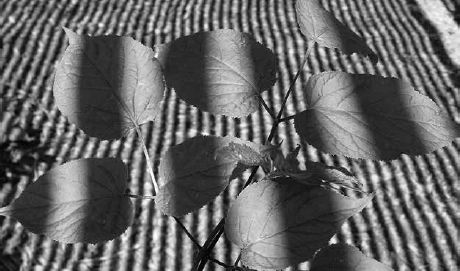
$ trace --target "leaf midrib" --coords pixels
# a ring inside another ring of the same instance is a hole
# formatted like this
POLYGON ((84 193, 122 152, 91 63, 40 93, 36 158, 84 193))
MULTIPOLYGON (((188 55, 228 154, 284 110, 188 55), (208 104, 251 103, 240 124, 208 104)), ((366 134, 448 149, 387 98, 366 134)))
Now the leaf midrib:
POLYGON ((328 107, 316 106, 306 109, 306 111, 311 110, 315 110, 325 112, 337 112, 341 114, 346 114, 351 115, 349 114, 362 115, 368 115, 375 116, 378 118, 385 118, 394 120, 398 120, 413 123, 419 123, 423 124, 434 125, 435 123, 425 121, 409 119, 407 118, 402 118, 392 115, 383 114, 379 112, 361 112, 345 110, 335 109, 328 107))
POLYGON ((82 199, 69 201, 57 202, 56 203, 52 202, 48 204, 37 205, 24 207, 16 208, 14 202, 12 205, 1 208, 0 209, 0 215, 7 215, 7 213, 9 213, 20 210, 24 210, 37 209, 44 208, 50 206, 57 206, 62 205, 75 204, 79 202, 88 201, 102 200, 105 199, 122 198, 124 197, 128 198, 128 196, 123 194, 119 194, 121 195, 117 195, 102 197, 97 197, 86 199, 82 199))
MULTIPOLYGON (((87 53, 85 50, 82 50, 85 56, 90 62, 98 71, 102 76, 102 77, 106 83, 110 86, 110 92, 115 98, 117 102, 122 108, 128 116, 134 126, 139 127, 138 123, 135 120, 135 118, 131 113, 128 107, 123 103, 121 98, 113 91, 114 87, 110 81, 106 76, 106 75, 93 60, 87 53)), ((122 46, 121 43, 120 46, 122 46)), ((138 73, 137 76, 138 78, 138 73)))

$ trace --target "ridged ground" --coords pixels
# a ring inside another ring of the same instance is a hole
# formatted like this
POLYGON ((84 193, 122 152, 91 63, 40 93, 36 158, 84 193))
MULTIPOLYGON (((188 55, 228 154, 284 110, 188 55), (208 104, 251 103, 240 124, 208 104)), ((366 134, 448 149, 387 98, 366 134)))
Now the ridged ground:
MULTIPOLYGON (((149 46, 166 42, 198 31, 231 28, 251 33, 258 40, 273 50, 278 58, 279 82, 263 96, 270 106, 278 109, 282 98, 300 63, 306 42, 297 27, 293 1, 283 0, 119 0, 0 0, 0 92, 4 100, 23 96, 25 103, 12 101, 8 106, 14 114, 1 114, 1 124, 8 127, 17 120, 24 131, 34 128, 40 129, 41 142, 51 147, 46 153, 57 158, 56 164, 81 157, 119 156, 130 166, 130 189, 137 194, 150 194, 152 190, 138 138, 134 135, 118 141, 101 141, 86 136, 59 113, 54 104, 51 90, 55 65, 68 45, 62 26, 90 35, 114 34, 129 35, 149 46)), ((353 161, 321 154, 309 145, 303 157, 347 167, 359 176, 366 188, 377 193, 372 205, 344 225, 341 232, 332 240, 354 244, 366 254, 399 270, 459 270, 459 184, 460 164, 459 140, 434 153, 417 157, 403 156, 392 162, 353 161)), ((382 59, 375 67, 366 59, 346 56, 321 48, 315 48, 288 104, 287 116, 305 109, 301 85, 311 74, 329 70, 340 70, 355 73, 372 73, 402 78, 410 82, 417 90, 433 99, 453 119, 459 122, 460 74, 444 47, 434 23, 425 17, 425 11, 413 0, 323 0, 322 4, 338 18, 362 36, 382 59)), ((192 244, 171 218, 162 215, 149 201, 135 201, 136 216, 134 223, 119 239, 99 245, 64 245, 25 231, 20 224, 8 218, 0 218, 0 270, 84 270, 189 270, 194 252, 192 244)), ((229 134, 260 142, 266 137, 271 126, 270 117, 261 109, 247 118, 239 120, 216 117, 203 113, 179 100, 174 92, 169 89, 157 122, 141 127, 157 168, 161 155, 171 146, 200 133, 223 135, 229 134)), ((218 222, 241 187, 243 180, 235 181, 215 202, 184 218, 183 222, 202 243, 218 222)), ((32 174, 21 176, 19 181, 1 181, 0 186, 0 207, 9 204, 32 179, 32 174)), ((295 147, 299 139, 290 124, 281 126, 275 139, 287 150, 295 147)), ((233 262, 239 252, 223 237, 216 247, 214 257, 229 263, 233 262)), ((453 0, 441 0, 442 4, 453 17, 460 5, 453 0)), ((220 266, 208 265, 208 270, 221 270, 220 266)), ((40 164, 41 171, 51 168, 49 164, 40 164)), ((307 269, 305 263, 298 268, 307 269)))

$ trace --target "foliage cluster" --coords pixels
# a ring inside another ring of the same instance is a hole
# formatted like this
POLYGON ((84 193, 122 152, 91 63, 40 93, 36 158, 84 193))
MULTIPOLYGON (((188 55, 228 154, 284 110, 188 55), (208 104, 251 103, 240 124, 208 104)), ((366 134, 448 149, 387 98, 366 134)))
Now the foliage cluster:
MULTIPOLYGON (((351 74, 334 70, 310 76, 305 88, 307 109, 293 116, 282 117, 288 98, 305 66, 309 54, 315 45, 336 49, 346 54, 356 53, 367 57, 375 64, 379 59, 359 36, 336 19, 315 0, 297 0, 296 7, 298 24, 308 43, 303 61, 288 90, 280 110, 276 115, 260 95, 276 83, 276 60, 272 51, 256 41, 251 35, 228 29, 196 33, 155 47, 155 51, 128 37, 108 36, 81 36, 65 28, 70 44, 57 68, 53 90, 56 104, 66 117, 89 135, 104 139, 119 139, 135 131, 141 141, 155 191, 155 204, 163 213, 174 217, 200 250, 195 259, 194 270, 202 270, 210 259, 230 270, 281 269, 309 260, 312 271, 329 270, 390 270, 387 266, 367 257, 356 248, 345 244, 328 245, 329 241, 347 219, 360 211, 372 201, 373 193, 365 192, 356 177, 345 169, 312 162, 300 165, 297 157, 299 147, 287 154, 271 142, 279 123, 294 120, 295 128, 302 141, 330 154, 362 159, 395 159, 401 154, 419 155, 441 148, 460 135, 460 128, 430 100, 399 79, 367 74, 351 74), (272 131, 263 145, 229 136, 196 136, 170 148, 162 158, 158 171, 162 185, 157 185, 148 150, 139 126, 156 119, 166 86, 174 89, 182 100, 212 114, 233 117, 245 117, 259 109, 260 103, 273 119, 272 131), (248 169, 253 170, 243 190, 232 204, 225 219, 221 221, 203 245, 199 244, 177 218, 199 209, 217 197, 230 183, 248 169), (224 231, 229 239, 242 250, 234 265, 210 258, 210 252, 224 231), (259 167, 265 172, 263 179, 255 180, 254 176, 259 167), (355 197, 349 197, 341 193, 343 189, 355 190, 355 197)), ((13 217, 30 231, 66 243, 95 243, 110 240, 122 234, 133 222, 132 198, 146 198, 127 192, 128 171, 123 161, 117 158, 89 158, 71 161, 50 170, 25 189, 19 198, 10 205, 0 209, 0 214, 13 217)))

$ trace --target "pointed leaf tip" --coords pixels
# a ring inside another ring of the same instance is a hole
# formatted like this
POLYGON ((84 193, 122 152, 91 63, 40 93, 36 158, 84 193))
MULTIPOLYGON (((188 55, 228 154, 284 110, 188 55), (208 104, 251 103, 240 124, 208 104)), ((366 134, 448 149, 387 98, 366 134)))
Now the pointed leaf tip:
POLYGON ((79 43, 78 42, 82 37, 80 36, 75 32, 68 28, 64 27, 63 28, 63 29, 69 41, 70 46, 71 45, 79 43))
POLYGON ((311 271, 370 271, 368 270, 377 271, 389 271, 394 270, 389 267, 373 259, 366 256, 356 247, 346 244, 334 244, 323 248, 318 252, 317 252, 311 263, 311 271))
POLYGON ((331 13, 324 9, 318 0, 297 0, 296 5, 296 10, 297 20, 301 31, 309 40, 313 40, 320 45, 325 47, 338 49, 346 54, 351 54, 355 53, 366 56, 375 64, 378 60, 378 56, 374 53, 358 35, 334 17, 331 13))

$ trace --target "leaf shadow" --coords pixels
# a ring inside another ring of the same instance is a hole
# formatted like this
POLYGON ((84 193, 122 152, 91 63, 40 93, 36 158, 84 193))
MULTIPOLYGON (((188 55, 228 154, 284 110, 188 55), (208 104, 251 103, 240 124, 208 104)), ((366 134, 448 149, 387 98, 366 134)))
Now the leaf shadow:
MULTIPOLYGON (((77 87, 75 92, 76 98, 74 103, 68 105, 74 107, 74 112, 84 112, 86 113, 77 115, 79 127, 89 131, 98 130, 86 126, 99 125, 104 126, 105 133, 95 135, 101 139, 112 138, 114 134, 119 135, 125 135, 126 129, 119 124, 123 123, 123 119, 126 113, 121 110, 122 106, 113 106, 113 98, 110 94, 119 97, 118 100, 122 102, 123 92, 127 92, 123 87, 128 85, 126 77, 123 72, 124 59, 122 59, 124 54, 123 49, 122 39, 114 38, 109 42, 105 42, 106 36, 91 37, 91 41, 86 34, 79 44, 78 57, 76 63, 78 72, 76 73, 77 87), (108 84, 112 91, 99 91, 100 85, 108 84), (104 42, 103 46, 94 46, 93 42, 104 42), (97 60, 89 55, 94 54, 99 56, 97 60), (104 51, 94 52, 95 50, 99 50, 104 47, 104 51), (97 117, 91 118, 92 114, 97 114, 97 117), (109 78, 104 77, 108 74, 109 78)), ((97 175, 93 167, 87 166, 83 173, 89 177, 83 179, 89 182, 97 175)), ((98 192, 93 190, 96 186, 88 184, 86 194, 89 196, 98 192)), ((87 203, 81 212, 85 215, 91 213, 91 205, 87 203)), ((104 218, 100 217, 94 217, 97 221, 105 222, 104 218)), ((93 230, 89 227, 83 234, 88 234, 93 230)), ((109 171, 105 174, 111 174, 109 171)), ((73 46, 71 42, 69 46, 73 46)))
POLYGON ((240 32, 230 29, 219 29, 211 32, 201 32, 179 38, 165 45, 157 46, 158 57, 163 66, 167 85, 173 87, 180 98, 206 112, 235 117, 244 117, 256 110, 258 106, 260 93, 270 88, 274 83, 276 71, 274 54, 270 50, 259 43, 249 34, 240 32))
MULTIPOLYGON (((352 80, 352 89, 355 89, 356 106, 361 110, 365 123, 372 127, 372 129, 367 129, 367 132, 373 140, 373 145, 378 156, 385 160, 393 159, 401 155, 401 152, 392 148, 392 142, 399 141, 407 151, 403 153, 410 155, 416 155, 429 152, 429 147, 423 143, 429 141, 422 136, 422 132, 415 122, 410 121, 406 121, 403 127, 397 127, 404 130, 407 135, 403 138, 396 133, 392 136, 392 126, 382 127, 378 124, 374 124, 375 118, 375 108, 368 105, 372 99, 365 90, 373 86, 368 84, 369 81, 360 82, 352 80), (417 150, 417 153, 413 153, 413 150, 417 150)), ((377 109, 389 116, 388 118, 395 120, 394 125, 401 126, 401 120, 412 120, 418 114, 423 114, 417 111, 415 107, 410 104, 410 100, 404 97, 402 91, 398 91, 404 89, 405 85, 401 81, 392 85, 396 90, 388 89, 392 96, 391 101, 392 101, 391 108, 377 109)))
POLYGON ((95 136, 102 139, 119 138, 125 135, 131 127, 124 127, 123 124, 129 122, 124 119, 131 113, 122 111, 128 111, 127 105, 134 101, 126 101, 126 105, 122 104, 127 96, 132 90, 125 88, 130 85, 128 81, 130 79, 125 73, 123 67, 126 61, 124 58, 126 54, 123 50, 127 50, 123 44, 123 40, 116 37, 97 36, 90 39, 86 36, 80 38, 78 44, 73 45, 72 41, 74 34, 69 35, 70 43, 69 49, 73 49, 75 53, 72 55, 74 63, 72 64, 77 66, 78 73, 67 73, 69 77, 77 81, 77 91, 68 94, 74 102, 67 105, 74 108, 70 112, 77 112, 77 116, 76 123, 85 131, 92 131, 91 136, 95 136), (100 88, 105 85, 110 88, 109 90, 100 88), (118 103, 118 107, 113 105, 118 103))
MULTIPOLYGON (((123 91, 124 81, 123 73, 122 44, 118 39, 112 39, 110 48, 106 46, 107 52, 93 52, 99 48, 94 47, 86 36, 76 43, 71 42, 73 37, 69 37, 70 44, 67 50, 75 50, 70 59, 63 59, 65 65, 69 64, 73 66, 71 70, 66 70, 66 76, 75 83, 75 87, 64 89, 71 101, 65 105, 73 112, 79 112, 74 122, 84 130, 93 130, 90 125, 100 125, 106 128, 106 134, 111 136, 115 133, 124 134, 125 128, 118 125, 121 121, 112 122, 106 121, 99 121, 95 124, 96 118, 89 120, 92 114, 98 114, 100 118, 102 114, 107 114, 107 119, 122 119, 125 115, 116 107, 110 106, 112 97, 105 91, 99 91, 97 85, 103 81, 110 84, 113 94, 120 96, 123 91), (110 71, 111 78, 102 77, 101 64, 110 71), (90 52, 101 56, 96 62, 86 55, 90 52), (105 101, 102 105, 101 109, 101 101, 105 101)), ((61 237, 68 240, 95 240, 95 230, 90 224, 95 223, 106 224, 110 218, 94 211, 90 203, 83 204, 75 210, 69 210, 62 206, 54 206, 46 204, 64 196, 53 185, 45 184, 41 186, 40 194, 32 194, 28 195, 37 203, 37 208, 41 208, 34 222, 30 217, 21 219, 24 214, 20 209, 12 211, 12 216, 21 221, 33 221, 31 225, 22 224, 27 228, 34 229, 39 233, 61 237), (66 211, 72 214, 64 218, 66 223, 84 221, 78 232, 72 233, 77 235, 70 238, 66 230, 60 227, 63 221, 59 215, 66 211), (39 206, 42 201, 44 206, 39 206)), ((103 168, 86 165, 82 167, 75 179, 88 182, 79 186, 79 191, 74 191, 90 198, 99 192, 93 189, 101 189, 94 185, 94 180, 102 170, 110 179, 112 174, 103 168)), ((48 179, 63 182, 69 181, 66 177, 52 170, 47 173, 48 179)), ((99 133, 98 137, 107 137, 99 133)))
MULTIPOLYGON (((178 73, 182 75, 181 79, 190 83, 190 87, 186 89, 181 85, 181 90, 179 94, 176 90, 176 95, 185 100, 195 100, 190 97, 200 96, 199 109, 205 111, 209 109, 214 112, 219 105, 215 102, 223 102, 213 99, 216 84, 224 84, 226 80, 231 80, 231 78, 221 77, 216 73, 226 63, 220 62, 216 57, 211 56, 227 53, 216 51, 216 42, 218 43, 212 35, 199 34, 193 38, 185 39, 178 43, 180 45, 170 46, 165 50, 161 52, 161 61, 164 69, 168 71, 164 72, 166 82, 169 87, 173 86, 175 78, 171 74, 178 73), (194 52, 193 59, 197 60, 192 63, 189 61, 183 61, 177 56, 183 56, 192 51, 194 52), (199 93, 194 93, 193 90, 199 90, 199 93)), ((260 70, 267 70, 273 64, 271 59, 262 59, 259 47, 253 46, 246 46, 244 50, 238 50, 239 55, 235 55, 236 58, 240 58, 243 63, 248 63, 253 68, 241 72, 241 74, 233 74, 241 77, 244 82, 256 83, 255 87, 259 87, 258 84, 263 85, 268 85, 269 78, 264 78, 264 73, 260 70)), ((191 232, 193 236, 203 235, 208 236, 216 225, 212 219, 207 224, 202 226, 195 223, 191 232)), ((217 208, 228 208, 228 201, 222 206, 216 206, 215 202, 211 201, 208 205, 193 213, 194 219, 202 216, 203 209, 207 209, 206 214, 211 217, 217 208)), ((172 160, 169 166, 172 172, 180 172, 184 165, 179 161, 172 160)), ((193 199, 195 194, 205 192, 198 189, 194 191, 184 191, 182 199, 186 198, 193 199)), ((184 204, 176 199, 180 198, 176 196, 171 198, 169 204, 173 206, 184 204)), ((219 146, 217 141, 211 141, 207 149, 217 150, 219 146)), ((183 240, 183 235, 179 234, 178 244, 183 245, 188 241, 183 240)), ((242 168, 238 167, 233 171, 235 175, 242 175, 242 168)), ((227 260, 231 261, 231 255, 228 251, 224 256, 227 260)), ((231 67, 227 67, 226 72, 238 72, 231 67)), ((228 116, 221 116, 222 123, 226 123, 228 116)), ((214 268, 216 263, 208 262, 207 266, 214 268)), ((176 259, 175 264, 180 266, 181 259, 176 259)), ((189 252, 178 250, 179 255, 189 252)), ((214 253, 212 249, 209 257, 214 258, 214 253)), ((161 185, 165 185, 164 180, 160 180, 161 185)), ((205 155, 214 156, 213 152, 205 155)), ((249 42, 243 39, 239 42, 249 42)), ((218 115, 212 115, 211 119, 218 115)), ((252 94, 259 96, 259 93, 252 94)), ((222 193, 226 193, 228 188, 222 193)), ((259 111, 261 106, 259 102, 259 111)), ((201 259, 195 259, 196 262, 201 259)), ((223 94, 229 90, 225 90, 223 94)), ((172 137, 176 137, 175 133, 172 137)))
MULTIPOLYGON (((404 153, 410 155, 418 155, 430 152, 430 146, 426 145, 429 140, 424 136, 422 128, 416 125, 415 122, 407 121, 402 124, 402 120, 411 120, 416 116, 417 110, 410 104, 410 100, 399 90, 405 87, 400 81, 393 85, 394 88, 383 89, 391 92, 391 107, 388 107, 388 103, 385 103, 387 107, 381 108, 370 106, 370 103, 376 103, 383 97, 372 97, 368 90, 374 86, 367 80, 353 80, 347 82, 347 88, 353 89, 353 95, 346 98, 354 100, 350 102, 360 114, 366 136, 370 140, 369 144, 373 147, 372 151, 373 155, 381 159, 388 160, 396 159, 401 160, 401 149, 405 149, 404 153), (384 112, 389 119, 395 121, 383 127, 376 123, 376 112, 380 113, 384 112), (401 137, 396 133, 392 133, 393 123, 398 129, 402 129, 406 132, 406 137, 401 137), (396 140, 401 145, 396 148, 391 147, 396 140)), ((318 146, 326 146, 328 139, 320 137, 315 137, 318 146)), ((375 174, 383 174, 379 171, 374 171, 366 166, 364 167, 367 171, 371 170, 368 176, 375 174)), ((381 206, 376 206, 377 210, 371 210, 381 216, 381 206)), ((351 262, 353 258, 347 259, 347 255, 344 255, 343 261, 347 262, 351 262)), ((388 230, 384 227, 383 231, 388 238, 388 230)), ((378 166, 378 161, 371 161, 378 166)), ((390 183, 383 186, 395 185, 390 183)), ((397 220, 398 216, 392 217, 397 220)), ((405 239, 402 235, 403 243, 405 239)), ((389 208, 387 205, 383 207, 389 208)), ((378 243, 377 239, 374 243, 378 243)))

